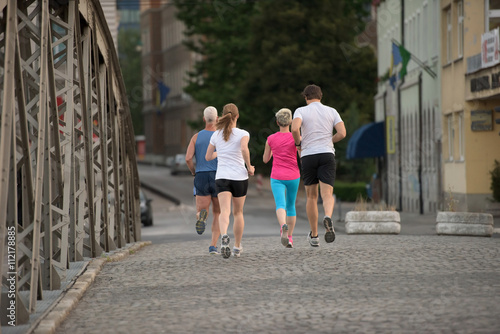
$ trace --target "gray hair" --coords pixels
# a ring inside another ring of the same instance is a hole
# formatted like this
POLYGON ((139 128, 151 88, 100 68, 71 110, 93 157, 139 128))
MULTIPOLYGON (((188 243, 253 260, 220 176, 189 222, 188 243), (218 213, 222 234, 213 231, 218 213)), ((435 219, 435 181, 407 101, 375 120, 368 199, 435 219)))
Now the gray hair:
POLYGON ((276 114, 276 119, 279 126, 284 127, 290 125, 292 121, 292 113, 290 109, 286 108, 281 108, 276 114))
POLYGON ((217 110, 216 108, 212 106, 209 106, 204 109, 204 117, 206 122, 208 123, 212 123, 216 121, 217 117, 217 110))

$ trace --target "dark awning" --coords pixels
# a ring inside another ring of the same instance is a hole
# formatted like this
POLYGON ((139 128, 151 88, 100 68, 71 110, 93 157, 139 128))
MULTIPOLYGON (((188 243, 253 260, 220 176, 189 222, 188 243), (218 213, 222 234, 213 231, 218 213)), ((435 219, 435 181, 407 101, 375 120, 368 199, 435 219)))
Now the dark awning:
POLYGON ((363 126, 354 132, 348 142, 346 158, 348 159, 363 158, 378 157, 385 156, 386 150, 385 151, 384 121, 380 122, 372 123, 363 126))

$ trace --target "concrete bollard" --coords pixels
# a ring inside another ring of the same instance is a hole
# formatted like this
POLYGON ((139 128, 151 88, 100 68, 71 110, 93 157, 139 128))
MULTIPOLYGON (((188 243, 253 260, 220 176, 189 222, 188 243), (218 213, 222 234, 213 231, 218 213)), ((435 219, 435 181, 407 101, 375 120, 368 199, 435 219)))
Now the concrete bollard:
POLYGON ((438 212, 436 220, 436 233, 439 235, 448 235, 471 236, 480 236, 491 237, 493 233, 493 217, 491 214, 483 213, 459 212, 450 212, 446 211, 444 212, 438 212))
POLYGON ((399 212, 395 211, 349 211, 346 215, 345 222, 346 234, 399 234, 401 229, 399 212))

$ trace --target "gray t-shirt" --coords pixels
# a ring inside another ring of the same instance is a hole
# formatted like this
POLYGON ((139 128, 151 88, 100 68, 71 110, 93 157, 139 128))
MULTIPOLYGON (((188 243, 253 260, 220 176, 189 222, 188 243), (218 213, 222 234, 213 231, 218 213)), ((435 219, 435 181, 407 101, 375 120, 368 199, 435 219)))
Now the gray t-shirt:
POLYGON ((343 122, 338 112, 333 108, 324 105, 320 102, 312 102, 306 106, 296 109, 293 118, 298 118, 302 119, 301 132, 302 137, 301 152, 301 157, 309 155, 324 153, 330 153, 335 154, 334 146, 332 141, 333 131, 336 124, 343 122))

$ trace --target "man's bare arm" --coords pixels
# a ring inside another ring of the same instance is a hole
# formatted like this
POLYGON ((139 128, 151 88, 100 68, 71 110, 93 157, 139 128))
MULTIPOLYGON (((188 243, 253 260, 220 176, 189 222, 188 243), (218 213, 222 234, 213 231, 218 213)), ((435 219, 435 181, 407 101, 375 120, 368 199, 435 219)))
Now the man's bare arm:
POLYGON ((332 142, 335 143, 339 142, 340 141, 346 137, 346 131, 344 122, 337 123, 335 126, 336 133, 332 136, 332 142))

